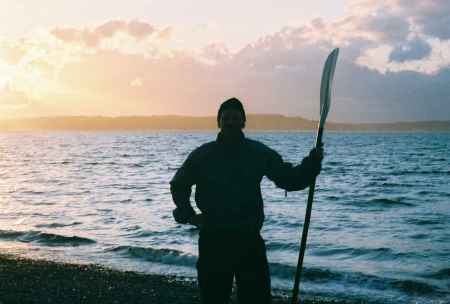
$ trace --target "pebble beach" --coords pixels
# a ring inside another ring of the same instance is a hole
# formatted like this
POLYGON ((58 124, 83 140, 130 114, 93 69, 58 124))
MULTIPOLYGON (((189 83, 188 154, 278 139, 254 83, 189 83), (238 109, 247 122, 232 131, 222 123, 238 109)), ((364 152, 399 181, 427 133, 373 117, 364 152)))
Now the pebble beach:
MULTIPOLYGON (((182 304, 195 304, 200 303, 199 293, 195 281, 178 277, 114 270, 98 265, 90 264, 86 265, 80 264, 58 263, 44 260, 34 260, 7 255, 0 255, 0 304, 19 303, 125 303, 182 304)), ((350 302, 310 298, 301 302, 307 304, 345 304, 350 302)), ((287 295, 276 295, 273 300, 274 304, 290 303, 287 295)), ((237 303, 235 293, 229 303, 237 303)))

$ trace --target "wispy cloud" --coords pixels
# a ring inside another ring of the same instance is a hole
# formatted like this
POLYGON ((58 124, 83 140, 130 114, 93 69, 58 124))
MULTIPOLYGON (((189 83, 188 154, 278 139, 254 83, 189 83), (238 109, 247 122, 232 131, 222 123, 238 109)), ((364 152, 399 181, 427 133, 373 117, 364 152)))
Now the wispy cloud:
POLYGON ((166 28, 159 30, 152 25, 146 22, 135 20, 130 21, 120 20, 112 20, 92 28, 83 28, 83 29, 67 27, 60 27, 54 28, 51 32, 55 37, 65 42, 72 43, 80 43, 90 47, 97 47, 102 40, 111 38, 118 33, 124 33, 138 40, 144 39, 153 35, 157 35, 158 38, 162 39, 166 39, 170 38, 171 28, 166 28))

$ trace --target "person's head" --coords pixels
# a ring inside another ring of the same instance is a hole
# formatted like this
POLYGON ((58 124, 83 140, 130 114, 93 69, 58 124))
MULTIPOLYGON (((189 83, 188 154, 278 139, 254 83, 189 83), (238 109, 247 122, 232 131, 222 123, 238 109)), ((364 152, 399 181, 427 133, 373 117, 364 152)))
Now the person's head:
POLYGON ((245 127, 246 117, 244 108, 241 102, 236 98, 230 98, 222 103, 218 111, 217 118, 218 127, 223 131, 227 132, 230 131, 234 131, 241 130, 245 127))

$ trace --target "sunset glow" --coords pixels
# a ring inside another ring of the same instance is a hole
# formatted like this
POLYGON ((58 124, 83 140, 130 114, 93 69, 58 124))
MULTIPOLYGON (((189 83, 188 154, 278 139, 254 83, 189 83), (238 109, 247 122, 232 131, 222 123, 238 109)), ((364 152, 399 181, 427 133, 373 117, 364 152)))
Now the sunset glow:
POLYGON ((450 12, 450 5, 444 1, 416 1, 408 8, 401 1, 393 0, 381 4, 375 1, 335 1, 332 5, 323 0, 314 4, 290 1, 275 5, 269 1, 227 5, 202 1, 194 6, 178 3, 171 6, 159 1, 136 1, 128 5, 118 3, 102 9, 103 0, 90 7, 86 0, 72 7, 48 0, 44 9, 36 4, 17 1, 5 1, 12 13, 0 15, 10 25, 0 32, 0 117, 72 115, 104 115, 108 116, 173 114, 190 115, 213 115, 222 99, 238 95, 252 113, 275 113, 317 119, 318 80, 325 57, 333 47, 341 47, 342 60, 336 72, 335 109, 329 117, 336 121, 359 122, 414 120, 445 120, 450 118, 448 103, 442 103, 442 96, 448 96, 450 56, 450 36, 443 12, 450 12), (196 17, 183 12, 198 13, 196 17), (408 103, 407 112, 402 105, 408 103))

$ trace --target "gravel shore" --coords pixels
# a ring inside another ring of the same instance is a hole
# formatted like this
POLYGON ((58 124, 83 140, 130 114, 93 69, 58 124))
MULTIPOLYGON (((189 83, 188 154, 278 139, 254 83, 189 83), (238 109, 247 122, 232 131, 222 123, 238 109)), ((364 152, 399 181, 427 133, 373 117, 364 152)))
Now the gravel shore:
MULTIPOLYGON (((0 255, 0 304, 21 303, 91 303, 99 304, 112 303, 195 304, 200 303, 198 290, 195 282, 174 277, 159 275, 117 271, 97 265, 85 265, 58 263, 40 260, 33 260, 10 256, 0 255)), ((312 304, 347 303, 343 301, 328 301, 311 299, 303 303, 312 304)), ((289 303, 289 301, 285 298, 279 296, 274 298, 273 304, 289 303)), ((232 303, 237 303, 233 296, 232 303)))

